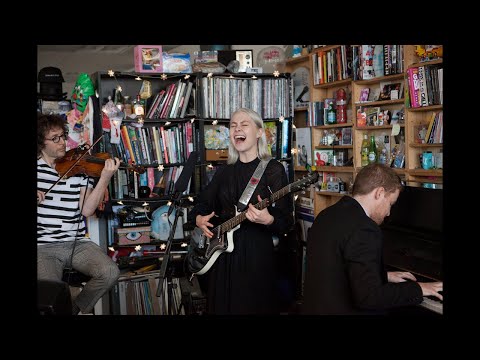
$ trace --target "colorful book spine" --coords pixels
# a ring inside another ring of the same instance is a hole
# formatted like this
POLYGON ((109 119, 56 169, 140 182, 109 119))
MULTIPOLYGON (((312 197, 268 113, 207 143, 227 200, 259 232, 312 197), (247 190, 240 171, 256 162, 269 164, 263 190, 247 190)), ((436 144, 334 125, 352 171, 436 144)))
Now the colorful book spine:
POLYGON ((419 84, 418 72, 418 68, 409 68, 408 71, 409 86, 410 100, 411 107, 414 108, 420 107, 419 92, 420 85, 419 84))

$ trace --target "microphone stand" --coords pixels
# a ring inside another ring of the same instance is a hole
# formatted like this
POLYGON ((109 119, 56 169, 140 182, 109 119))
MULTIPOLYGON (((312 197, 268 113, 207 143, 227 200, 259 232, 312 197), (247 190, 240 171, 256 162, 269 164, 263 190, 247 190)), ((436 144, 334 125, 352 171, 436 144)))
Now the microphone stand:
MULTIPOLYGON (((180 202, 181 192, 177 200, 174 194, 173 198, 173 202, 172 206, 175 210, 175 215, 173 224, 171 227, 169 235, 166 246, 165 252, 163 256, 162 262, 159 274, 159 281, 157 289, 156 296, 158 297, 162 296, 163 292, 163 287, 165 276, 167 280, 167 292, 168 300, 165 304, 167 310, 167 314, 173 315, 173 311, 171 307, 174 298, 173 293, 173 286, 172 275, 173 271, 169 264, 171 247, 176 229, 178 220, 180 213, 181 207, 177 204, 180 202)), ((169 221, 169 214, 167 214, 167 218, 169 221)))

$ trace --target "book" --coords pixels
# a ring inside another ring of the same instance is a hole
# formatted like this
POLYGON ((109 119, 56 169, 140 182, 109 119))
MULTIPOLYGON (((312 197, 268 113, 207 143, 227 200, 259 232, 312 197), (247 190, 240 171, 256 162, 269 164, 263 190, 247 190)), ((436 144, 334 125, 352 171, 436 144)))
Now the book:
POLYGON ((180 118, 184 118, 186 113, 186 111, 190 101, 190 96, 192 89, 193 84, 192 82, 188 82, 187 88, 185 93, 185 97, 183 103, 180 115, 180 118))
POLYGON ((425 68, 424 66, 420 66, 419 68, 418 66, 418 74, 419 94, 419 100, 420 106, 428 106, 429 104, 429 100, 427 88, 426 76, 425 72, 425 68))
POLYGON ((303 167, 307 165, 307 164, 312 165, 312 153, 311 134, 311 130, 310 126, 305 128, 295 128, 296 136, 296 150, 297 148, 296 157, 296 166, 300 166, 303 167))
POLYGON ((265 121, 264 124, 265 134, 267 142, 268 147, 271 155, 275 158, 277 157, 277 123, 274 121, 265 121))

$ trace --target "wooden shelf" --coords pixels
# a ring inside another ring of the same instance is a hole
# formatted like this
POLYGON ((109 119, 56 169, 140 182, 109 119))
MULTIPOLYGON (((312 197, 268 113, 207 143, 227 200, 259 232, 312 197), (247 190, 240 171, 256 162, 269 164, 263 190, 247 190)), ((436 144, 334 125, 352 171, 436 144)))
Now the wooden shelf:
MULTIPOLYGON (((417 108, 407 108, 407 99, 404 93, 399 94, 400 99, 363 102, 354 102, 360 98, 361 90, 367 87, 376 92, 382 82, 402 83, 404 89, 408 89, 407 69, 414 67, 436 65, 441 67, 443 60, 439 59, 419 63, 419 58, 415 53, 415 45, 403 45, 402 73, 378 77, 367 80, 358 80, 348 79, 313 85, 313 77, 312 60, 308 64, 310 71, 310 101, 320 102, 328 98, 336 98, 336 91, 343 86, 348 95, 350 100, 347 106, 350 116, 347 123, 339 124, 312 126, 312 150, 321 149, 348 152, 349 158, 353 157, 353 166, 344 167, 338 166, 322 166, 316 167, 316 171, 322 172, 333 172, 345 182, 352 181, 361 169, 359 157, 363 134, 369 133, 376 136, 381 143, 384 137, 388 136, 390 151, 396 146, 398 151, 400 141, 405 146, 404 155, 405 155, 404 168, 394 168, 395 173, 399 175, 403 181, 415 181, 421 183, 443 183, 443 169, 426 170, 418 168, 419 164, 418 155, 427 150, 437 153, 442 151, 444 144, 418 144, 414 142, 416 126, 428 124, 431 119, 433 113, 440 112, 443 108, 443 104, 417 108), (372 126, 356 127, 356 114, 359 109, 371 109, 378 106, 383 110, 402 112, 402 124, 398 124, 401 128, 401 136, 391 136, 393 125, 372 126), (334 129, 352 127, 352 145, 342 145, 334 146, 320 145, 324 130, 334 129)), ((325 192, 315 192, 319 196, 315 196, 315 214, 338 201, 343 194, 325 192)), ((314 56, 321 52, 328 52, 342 45, 330 45, 320 48, 314 49, 309 56, 314 56)), ((295 168, 296 171, 304 172, 303 168, 295 168)), ((302 119, 302 113, 297 119, 302 119)), ((304 62, 299 66, 306 66, 304 62)), ((336 50, 331 52, 336 55, 336 50)), ((394 71, 399 69, 398 65, 394 71)))
POLYGON ((308 109, 308 107, 306 106, 304 107, 300 107, 294 108, 294 112, 300 112, 307 111, 308 109))
POLYGON ((353 123, 351 122, 347 122, 345 123, 340 123, 328 125, 313 126, 312 128, 319 129, 327 129, 331 128, 346 127, 352 127, 353 125, 353 123))
POLYGON ((353 172, 354 170, 354 168, 350 166, 351 167, 345 166, 320 166, 316 168, 316 171, 335 172, 353 172))
POLYGON ((365 107, 386 105, 403 104, 405 103, 405 99, 403 97, 402 99, 390 100, 375 101, 365 102, 358 102, 354 104, 358 107, 365 107))
POLYGON ((443 63, 443 59, 439 58, 441 59, 430 60, 428 61, 418 62, 414 63, 408 66, 408 68, 415 68, 421 66, 426 66, 431 65, 442 64, 443 63))
POLYGON ((410 175, 417 176, 422 176, 427 177, 425 176, 443 177, 443 170, 441 169, 428 170, 420 169, 409 169, 408 172, 410 175))
POLYGON ((306 61, 308 61, 309 57, 309 54, 305 54, 307 55, 303 55, 293 58, 288 58, 286 61, 286 65, 290 65, 300 63, 306 61))
POLYGON ((328 88, 345 85, 350 84, 352 81, 352 79, 350 78, 348 79, 337 81, 321 84, 313 85, 314 88, 320 89, 324 88, 328 88))
POLYGON ((319 145, 314 147, 316 148, 314 149, 333 149, 331 150, 338 149, 352 149, 353 147, 353 145, 319 145))
POLYGON ((342 193, 326 191, 316 191, 315 193, 316 195, 329 196, 336 196, 341 197, 345 195, 348 195, 348 193, 342 193))
MULTIPOLYGON (((368 131, 380 129, 392 129, 393 125, 382 125, 380 126, 368 126, 356 127, 356 130, 366 130, 368 131)), ((404 127, 406 125, 402 124, 399 124, 400 127, 404 127)))
POLYGON ((294 169, 294 171, 301 171, 306 172, 308 171, 305 167, 301 166, 295 166, 294 169))
POLYGON ((404 79, 405 78, 405 74, 403 73, 399 73, 401 74, 397 74, 379 77, 367 80, 359 80, 355 81, 356 84, 361 85, 373 84, 388 81, 404 79))
POLYGON ((415 108, 409 108, 406 110, 413 112, 425 112, 430 111, 441 110, 443 109, 443 105, 432 105, 430 106, 421 107, 415 108))
POLYGON ((410 143, 409 146, 411 147, 418 148, 422 148, 439 147, 443 147, 443 143, 433 143, 435 144, 427 143, 423 144, 415 143, 410 143))

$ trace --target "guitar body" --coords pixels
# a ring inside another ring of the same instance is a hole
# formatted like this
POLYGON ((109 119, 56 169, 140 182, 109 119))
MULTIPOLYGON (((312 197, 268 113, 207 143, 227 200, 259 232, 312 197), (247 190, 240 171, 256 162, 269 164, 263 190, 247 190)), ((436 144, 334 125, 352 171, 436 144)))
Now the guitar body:
MULTIPOLYGON (((187 262, 189 270, 194 274, 202 275, 208 271, 221 253, 226 252, 232 252, 234 248, 233 233, 239 228, 241 223, 246 219, 246 213, 249 209, 239 212, 236 207, 236 216, 211 229, 214 236, 210 239, 204 235, 202 230, 197 227, 193 230, 189 251, 187 257, 187 262)), ((288 185, 254 205, 257 209, 262 210, 279 199, 291 192, 303 190, 309 185, 318 180, 318 173, 315 172, 308 175, 307 177, 288 185)))
MULTIPOLYGON (((240 223, 236 227, 229 231, 222 233, 221 228, 222 229, 221 225, 212 229, 214 236, 210 239, 204 235, 202 230, 200 228, 196 227, 192 233, 191 248, 193 248, 188 259, 188 264, 191 271, 196 274, 201 275, 207 272, 221 253, 226 252, 232 252, 234 248, 233 233, 240 227, 240 223)), ((238 211, 235 212, 238 216, 238 211)))

